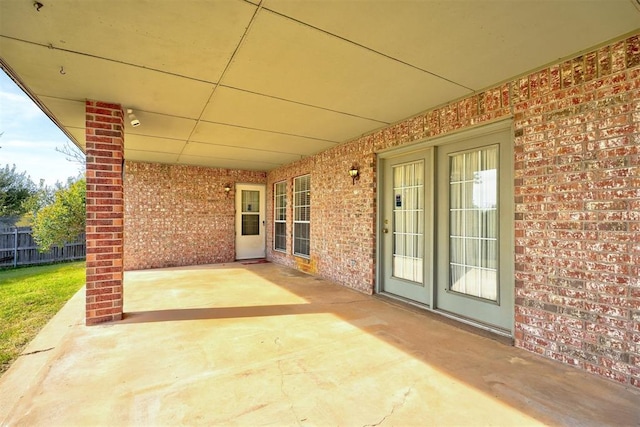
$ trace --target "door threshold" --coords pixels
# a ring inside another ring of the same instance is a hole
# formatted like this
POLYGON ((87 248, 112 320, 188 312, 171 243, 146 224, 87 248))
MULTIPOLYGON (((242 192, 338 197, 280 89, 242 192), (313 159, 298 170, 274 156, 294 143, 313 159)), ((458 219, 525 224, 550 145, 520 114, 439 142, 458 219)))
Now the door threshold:
POLYGON ((239 259, 235 261, 239 262, 244 265, 259 264, 265 263, 269 263, 269 261, 264 258, 251 258, 247 259, 239 259))
POLYGON ((374 296, 393 304, 409 309, 414 312, 422 314, 431 314, 438 315, 437 319, 457 328, 478 335, 489 338, 510 346, 514 346, 514 339, 510 332, 493 327, 443 310, 433 309, 429 305, 420 303, 388 293, 376 293, 374 296))

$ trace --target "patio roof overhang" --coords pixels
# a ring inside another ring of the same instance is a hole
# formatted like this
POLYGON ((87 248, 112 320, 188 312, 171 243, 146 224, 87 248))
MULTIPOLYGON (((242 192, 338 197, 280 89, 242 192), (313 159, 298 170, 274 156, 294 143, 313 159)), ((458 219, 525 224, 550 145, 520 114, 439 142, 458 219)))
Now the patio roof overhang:
POLYGON ((335 145, 433 107, 470 94, 629 33, 640 28, 640 6, 636 0, 553 1, 297 1, 283 0, 191 1, 143 0, 127 2, 68 0, 7 0, 0 2, 0 59, 3 66, 78 145, 84 147, 85 99, 118 103, 133 110, 143 125, 126 128, 125 156, 127 160, 254 170, 269 170, 330 148, 335 145))

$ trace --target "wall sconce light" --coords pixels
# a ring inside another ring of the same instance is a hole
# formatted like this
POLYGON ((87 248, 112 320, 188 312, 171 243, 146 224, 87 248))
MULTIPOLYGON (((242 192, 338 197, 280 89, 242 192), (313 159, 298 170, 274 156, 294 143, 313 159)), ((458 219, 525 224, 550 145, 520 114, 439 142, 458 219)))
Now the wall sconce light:
POLYGON ((229 194, 231 190, 231 184, 227 183, 226 185, 225 183, 224 190, 227 197, 228 197, 229 194))
POLYGON ((140 122, 134 114, 132 109, 127 109, 127 113, 132 127, 136 127, 140 126, 141 123, 140 122))
POLYGON ((355 185, 355 181, 360 179, 359 171, 357 167, 358 166, 353 165, 350 169, 349 171, 349 175, 352 177, 353 185, 355 185))

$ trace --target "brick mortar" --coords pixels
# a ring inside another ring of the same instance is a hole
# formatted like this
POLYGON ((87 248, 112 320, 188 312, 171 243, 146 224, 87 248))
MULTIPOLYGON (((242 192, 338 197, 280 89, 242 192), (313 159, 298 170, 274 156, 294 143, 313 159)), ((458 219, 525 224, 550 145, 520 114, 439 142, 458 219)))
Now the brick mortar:
MULTIPOLYGON (((233 193, 227 199, 222 188, 227 182, 267 183, 267 258, 275 262, 324 277, 368 294, 375 290, 376 152, 509 118, 513 120, 514 161, 515 301, 514 336, 518 347, 624 384, 640 387, 640 168, 640 41, 636 35, 423 113, 289 165, 264 173, 127 162, 125 177, 125 268, 132 269, 233 261, 233 193), (311 255, 309 260, 291 255, 293 178, 311 173, 311 255), (284 180, 287 184, 287 252, 273 251, 273 184, 284 180), (362 177, 353 185, 347 173, 353 163, 359 167, 362 177)), ((95 144, 103 144, 111 131, 99 129, 87 136, 95 144)), ((113 161, 87 173, 117 172, 120 165, 113 161)), ((112 211, 99 211, 90 214, 108 218, 112 211)), ((110 104, 99 104, 95 108, 110 108, 110 104)))
POLYGON ((116 175, 106 183, 104 179, 98 176, 97 170, 121 171, 121 164, 123 156, 123 109, 117 104, 105 104, 93 101, 87 101, 85 106, 87 113, 85 126, 87 140, 86 147, 87 193, 86 204, 87 214, 86 225, 87 237, 86 324, 91 325, 103 322, 122 319, 123 309, 123 294, 122 241, 123 229, 122 210, 118 205, 122 204, 123 193, 121 175, 116 175), (113 134, 108 137, 103 137, 99 143, 91 140, 97 131, 107 129, 113 134), (98 111, 102 114, 108 114, 109 118, 108 123, 99 120, 94 113, 98 111), (113 253, 108 259, 98 259, 99 254, 113 253), (109 218, 98 218, 99 212, 109 212, 109 218))
POLYGON ((125 167, 124 222, 124 269, 129 270, 230 262, 235 260, 235 221, 234 190, 227 195, 224 190, 225 184, 248 183, 265 184, 267 174, 259 172, 218 169, 192 166, 126 162, 125 167))
POLYGON ((640 387, 640 213, 640 39, 634 36, 410 118, 301 161, 270 171, 267 177, 268 204, 268 259, 324 277, 366 293, 373 293, 375 285, 376 152, 510 117, 514 122, 515 262, 515 343, 521 348, 625 384, 640 387), (293 178, 311 173, 312 202, 311 223, 311 257, 308 261, 291 255, 291 207, 293 178), (286 180, 288 194, 287 253, 273 251, 273 184, 286 180), (347 172, 352 163, 360 165, 362 179, 353 186, 347 172))

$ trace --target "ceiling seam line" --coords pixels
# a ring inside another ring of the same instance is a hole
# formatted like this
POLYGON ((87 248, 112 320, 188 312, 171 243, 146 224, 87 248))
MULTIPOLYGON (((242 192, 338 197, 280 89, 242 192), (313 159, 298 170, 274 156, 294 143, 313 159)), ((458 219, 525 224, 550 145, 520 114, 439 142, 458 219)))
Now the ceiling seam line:
MULTIPOLYGON (((202 83, 240 91, 283 101, 339 114, 376 122, 387 125, 391 123, 377 119, 328 108, 316 105, 304 103, 297 101, 257 92, 228 85, 226 85, 185 75, 174 73, 155 68, 118 60, 88 53, 57 47, 51 44, 44 44, 37 42, 0 35, 0 37, 44 48, 97 59, 145 70, 202 83)), ((52 98, 83 102, 83 100, 72 99, 47 95, 40 95, 52 98)), ((184 118, 190 120, 198 120, 193 118, 177 116, 165 114, 166 116, 173 117, 184 118)))
POLYGON ((266 94, 223 84, 219 84, 221 87, 253 94, 283 101, 322 110, 357 118, 377 122, 386 125, 392 124, 388 122, 377 119, 362 116, 355 114, 345 112, 328 108, 305 103, 288 99, 266 94))
MULTIPOLYGON (((298 134, 289 133, 266 129, 246 126, 229 123, 205 120, 203 118, 202 122, 215 124, 223 126, 235 127, 260 132, 270 133, 308 139, 332 143, 336 144, 340 144, 345 141, 339 141, 333 140, 298 134)), ((194 121, 195 119, 187 117, 140 109, 136 109, 137 112, 147 112, 155 115, 172 118, 194 121)), ((147 134, 140 134, 136 133, 135 135, 153 138, 162 138, 172 140, 184 141, 184 138, 163 137, 147 134)), ((72 102, 83 102, 79 100, 47 95, 41 95, 41 97, 55 99, 72 102)), ((356 116, 360 118, 378 122, 387 125, 391 123, 382 122, 372 119, 356 116)), ((79 126, 67 126, 72 128, 81 129, 79 126)), ((350 115, 348 114, 342 113, 341 114, 350 115)))
POLYGON ((238 53, 241 47, 244 43, 256 20, 259 13, 263 8, 262 4, 263 0, 260 0, 245 30, 236 47, 230 57, 225 67, 213 88, 210 95, 204 105, 187 139, 186 143, 178 156, 178 162, 180 162, 180 158, 184 152, 201 120, 207 107, 212 101, 216 92, 218 87, 222 82, 234 59, 238 53))
MULTIPOLYGON (((272 99, 280 100, 285 102, 334 113, 360 119, 379 123, 383 125, 389 125, 393 123, 359 115, 331 109, 288 99, 278 97, 232 86, 226 85, 218 85, 221 87, 247 93, 272 99)), ((136 109, 136 111, 148 112, 154 114, 162 116, 187 120, 196 120, 195 118, 159 112, 140 109, 136 109)), ((41 94, 40 97, 63 100, 73 102, 84 102, 84 100, 74 99, 51 95, 41 94)), ((188 77, 180 76, 181 77, 189 79, 188 77)), ((215 84, 210 82, 204 82, 206 83, 215 84)))
POLYGON ((321 32, 325 34, 354 45, 381 56, 430 75, 475 93, 475 90, 464 85, 412 64, 379 51, 354 41, 328 31, 292 17, 265 7, 264 9, 272 13, 284 18, 321 32))
POLYGON ((183 142, 187 141, 184 138, 166 137, 151 135, 136 133, 129 133, 129 135, 142 137, 146 138, 161 139, 172 141, 178 141, 183 142))
POLYGON ((4 35, 0 35, 0 38, 3 38, 36 46, 52 50, 55 50, 76 55, 103 60, 105 61, 141 69, 155 72, 167 75, 186 79, 207 84, 218 84, 214 82, 180 74, 174 73, 168 71, 142 65, 101 56, 85 52, 78 51, 59 47, 52 44, 46 44, 8 36, 4 35))
POLYGON ((308 156, 308 154, 304 154, 289 152, 285 152, 269 150, 262 149, 249 147, 240 147, 231 145, 212 143, 203 142, 194 140, 193 143, 206 145, 218 147, 229 148, 243 149, 253 151, 257 151, 267 153, 279 154, 283 154, 299 156, 308 156))
POLYGON ((265 129, 257 128, 246 126, 232 124, 221 122, 203 120, 201 121, 205 123, 209 123, 222 126, 226 126, 243 129, 273 134, 288 136, 318 141, 332 143, 339 144, 343 141, 336 141, 320 138, 289 133, 265 129))
MULTIPOLYGON (((232 160, 238 160, 255 163, 265 163, 277 165, 281 163, 277 163, 266 161, 256 161, 244 159, 238 159, 226 158, 210 156, 194 155, 189 155, 194 157, 209 158, 232 160)), ((150 150, 134 149, 130 148, 129 151, 161 154, 172 155, 176 155, 176 153, 172 153, 163 151, 150 150)), ((303 155, 292 153, 285 153, 292 155, 301 156, 303 155)))
MULTIPOLYGON (((239 161, 245 163, 263 164, 267 164, 271 165, 278 166, 282 165, 284 163, 277 163, 266 161, 255 161, 244 159, 231 158, 223 157, 208 156, 190 155, 186 155, 188 156, 207 159, 225 160, 229 160, 238 162, 239 161)), ((218 167, 218 169, 225 169, 227 168, 218 167)), ((200 166, 205 167, 211 167, 209 166, 204 166, 200 165, 200 166)))

